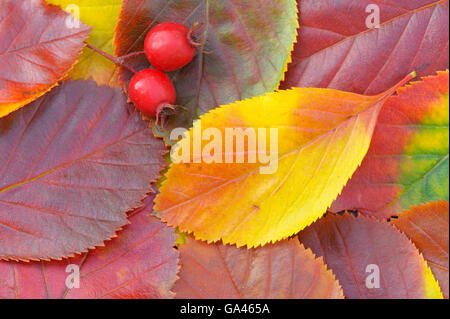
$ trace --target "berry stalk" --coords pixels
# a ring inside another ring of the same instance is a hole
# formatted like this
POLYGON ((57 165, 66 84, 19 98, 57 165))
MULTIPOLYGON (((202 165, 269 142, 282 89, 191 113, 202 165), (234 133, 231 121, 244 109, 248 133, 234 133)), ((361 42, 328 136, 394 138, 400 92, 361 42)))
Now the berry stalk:
POLYGON ((120 57, 117 58, 122 61, 123 63, 126 59, 141 55, 144 55, 145 53, 145 51, 137 51, 139 52, 135 52, 125 55, 124 55, 120 57))
MULTIPOLYGON (((135 53, 122 57, 115 57, 103 51, 88 43, 86 43, 86 46, 95 52, 101 55, 107 59, 111 61, 117 65, 119 65, 125 68, 136 75, 137 71, 131 67, 127 65, 124 61, 124 59, 131 56, 137 55, 139 54, 133 54, 135 53)), ((138 52, 137 52, 137 53, 141 54, 138 52)))

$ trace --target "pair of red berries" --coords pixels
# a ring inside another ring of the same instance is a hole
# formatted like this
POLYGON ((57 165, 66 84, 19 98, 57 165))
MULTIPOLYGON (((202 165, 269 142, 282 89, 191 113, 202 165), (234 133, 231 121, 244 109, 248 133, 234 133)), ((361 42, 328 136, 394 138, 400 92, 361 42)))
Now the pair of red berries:
POLYGON ((164 72, 169 72, 174 71, 183 67, 190 63, 194 57, 196 44, 192 38, 192 27, 190 31, 185 25, 169 22, 159 24, 150 30, 145 39, 144 48, 145 53, 149 61, 155 69, 145 69, 135 74, 131 80, 129 87, 129 97, 139 110, 148 115, 156 118, 158 123, 160 117, 164 111, 169 109, 173 110, 176 99, 176 91, 170 79, 164 72))

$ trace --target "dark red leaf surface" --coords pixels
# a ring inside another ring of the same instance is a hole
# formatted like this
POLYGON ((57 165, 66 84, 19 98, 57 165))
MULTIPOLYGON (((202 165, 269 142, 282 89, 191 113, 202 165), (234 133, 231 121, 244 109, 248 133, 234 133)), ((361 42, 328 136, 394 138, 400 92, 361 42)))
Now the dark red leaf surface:
POLYGON ((88 26, 81 24, 75 28, 70 28, 66 22, 69 14, 54 6, 46 5, 43 0, 0 0, 0 117, 4 116, 39 97, 57 84, 70 70, 74 64, 88 36, 90 30, 88 26))
POLYGON ((68 298, 83 299, 90 298, 170 298, 174 296, 170 290, 177 278, 178 264, 178 253, 173 248, 176 238, 172 230, 160 222, 156 217, 150 216, 152 209, 152 196, 146 202, 146 207, 135 212, 130 218, 131 224, 119 233, 118 237, 107 243, 106 247, 102 247, 78 257, 62 261, 22 263, 0 261, 0 298, 34 298, 38 299, 49 298, 68 298), (65 271, 68 265, 76 265, 80 267, 80 288, 67 289, 66 278, 74 273, 65 271))
POLYGON ((357 218, 347 214, 343 216, 330 214, 299 233, 300 242, 310 249, 318 256, 322 256, 326 265, 331 269, 342 286, 346 298, 359 298, 363 299, 386 298, 442 298, 439 287, 422 256, 408 238, 387 222, 382 222, 372 218, 361 216, 357 218), (366 280, 374 271, 366 268, 370 265, 376 265, 379 270, 379 288, 370 288, 366 284, 366 280))
POLYGON ((405 75, 417 69, 419 76, 434 74, 436 71, 448 68, 449 48, 449 11, 448 0, 358 0, 303 0, 299 1, 301 26, 296 47, 293 53, 293 60, 281 88, 302 87, 322 87, 367 94, 378 94, 397 83, 405 75), (379 29, 367 29, 366 19, 369 15, 365 8, 370 4, 378 5, 380 9, 381 25, 379 29))
POLYGON ((57 259, 86 251, 113 237, 116 231, 127 223, 126 212, 142 205, 141 201, 151 189, 150 183, 158 177, 160 170, 166 165, 162 155, 167 151, 162 141, 154 137, 147 124, 127 101, 121 90, 98 86, 93 82, 78 81, 65 83, 30 105, 0 120, 0 259, 34 260, 41 259, 57 259))
POLYGON ((343 298, 342 290, 331 271, 327 270, 321 259, 316 259, 310 250, 306 250, 296 239, 287 240, 250 250, 233 246, 217 244, 206 244, 187 236, 185 244, 180 246, 181 269, 178 280, 174 288, 177 298, 183 299, 200 298, 245 298, 267 298, 278 299, 289 298, 293 299, 308 298, 319 298, 328 299, 343 298))

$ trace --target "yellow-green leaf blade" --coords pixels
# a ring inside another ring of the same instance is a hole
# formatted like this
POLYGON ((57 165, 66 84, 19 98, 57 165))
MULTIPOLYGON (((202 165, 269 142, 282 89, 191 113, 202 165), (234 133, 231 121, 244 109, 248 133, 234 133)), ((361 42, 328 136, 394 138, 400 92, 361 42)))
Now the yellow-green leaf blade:
MULTIPOLYGON (((46 0, 48 3, 57 5, 73 14, 79 13, 79 19, 93 28, 93 30, 87 42, 112 55, 114 51, 113 42, 114 33, 121 5, 123 0, 46 0)), ((86 48, 80 57, 79 61, 70 74, 70 77, 74 79, 92 79, 100 85, 109 85, 114 87, 118 86, 116 70, 114 63, 91 50, 86 48)))

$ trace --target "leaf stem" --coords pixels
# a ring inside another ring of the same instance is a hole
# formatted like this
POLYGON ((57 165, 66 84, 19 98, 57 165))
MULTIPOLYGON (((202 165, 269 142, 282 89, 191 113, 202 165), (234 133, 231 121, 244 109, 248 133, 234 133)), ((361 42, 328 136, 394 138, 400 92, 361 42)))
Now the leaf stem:
POLYGON ((131 67, 126 64, 123 57, 115 57, 103 51, 88 43, 86 43, 86 46, 95 52, 101 55, 107 59, 111 61, 117 65, 119 65, 125 68, 136 75, 137 71, 131 67))
POLYGON ((144 55, 145 53, 145 51, 137 51, 139 52, 134 52, 129 54, 118 57, 118 59, 122 60, 123 61, 129 58, 136 57, 134 56, 144 55))
POLYGON ((382 100, 386 97, 393 95, 397 90, 405 85, 410 81, 417 77, 417 75, 416 71, 413 71, 403 78, 401 81, 385 92, 381 94, 381 96, 380 100, 382 100))

